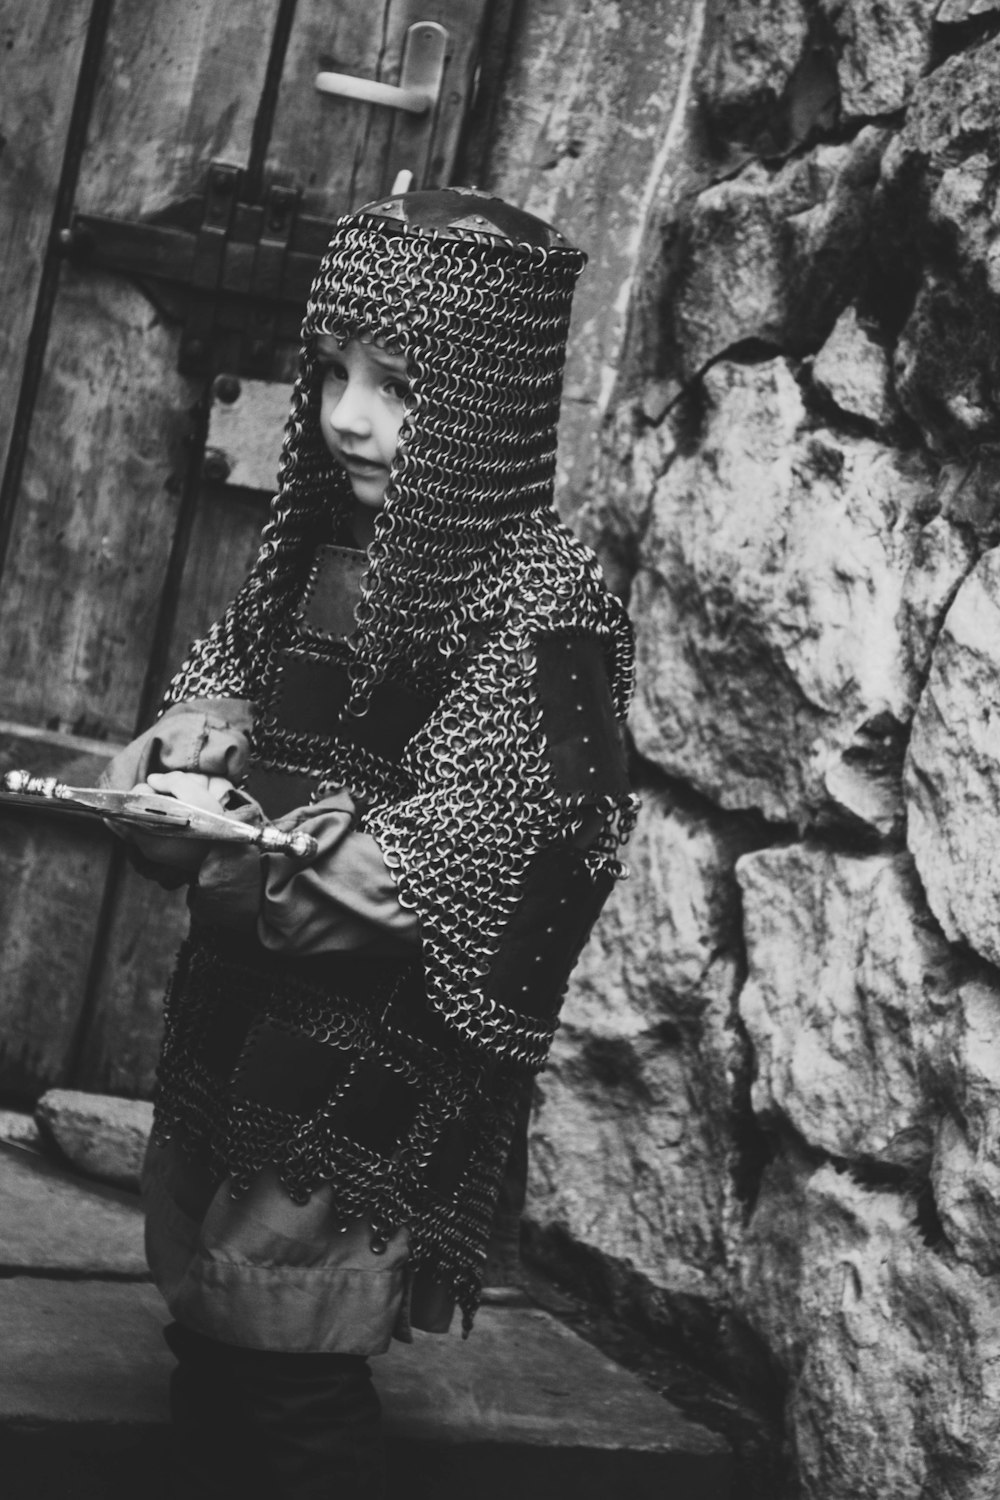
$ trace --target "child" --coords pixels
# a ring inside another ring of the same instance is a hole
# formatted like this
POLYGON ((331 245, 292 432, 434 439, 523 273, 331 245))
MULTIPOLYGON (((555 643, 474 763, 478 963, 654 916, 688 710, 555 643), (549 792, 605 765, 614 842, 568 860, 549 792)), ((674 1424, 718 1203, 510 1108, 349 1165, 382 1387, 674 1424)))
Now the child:
POLYGON ((525 1084, 544 1064, 571 966, 616 876, 632 813, 620 732, 631 685, 631 634, 623 608, 605 591, 594 559, 552 511, 555 435, 572 290, 585 258, 543 222, 483 193, 450 189, 396 196, 341 219, 313 289, 274 506, 254 570, 230 609, 172 681, 164 716, 111 765, 110 785, 141 784, 314 834, 319 852, 307 862, 229 844, 209 848, 145 839, 135 859, 167 884, 189 880, 192 926, 170 987, 145 1192, 150 1266, 175 1319, 167 1338, 179 1361, 172 1385, 178 1493, 188 1499, 257 1493, 290 1499, 379 1495, 378 1411, 366 1360, 413 1326, 445 1332, 456 1301, 471 1328, 495 1203, 525 1084))

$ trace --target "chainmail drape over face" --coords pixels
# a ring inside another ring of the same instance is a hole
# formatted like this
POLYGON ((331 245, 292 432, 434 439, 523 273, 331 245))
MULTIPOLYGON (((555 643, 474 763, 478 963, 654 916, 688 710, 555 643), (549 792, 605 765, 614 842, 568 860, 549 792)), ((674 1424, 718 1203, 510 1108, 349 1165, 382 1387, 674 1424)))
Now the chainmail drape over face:
MULTIPOLYGON (((222 621, 195 649, 170 688, 169 701, 228 695, 265 703, 277 653, 295 643, 296 615, 318 547, 343 537, 351 505, 350 484, 323 444, 319 422, 321 381, 313 349, 317 337, 370 339, 407 357, 411 380, 406 414, 372 546, 354 633, 344 646, 351 686, 340 732, 303 747, 297 771, 354 786, 365 802, 362 827, 378 841, 402 900, 420 918, 425 998, 462 1053, 480 1061, 500 1092, 545 1062, 566 980, 588 926, 620 869, 618 851, 631 826, 632 808, 614 721, 623 719, 631 691, 632 634, 624 611, 603 585, 595 558, 558 520, 552 506, 557 421, 572 289, 585 259, 547 226, 487 197, 449 190, 389 200, 341 220, 313 288, 304 325, 304 348, 279 470, 279 488, 253 573, 222 621), (430 702, 429 715, 385 776, 366 759, 364 787, 347 744, 349 718, 364 715, 382 683, 397 683, 430 702)), ((482 1218, 454 1237, 445 1274, 471 1307, 468 1279, 484 1252, 482 1218)), ((287 764, 288 737, 260 711, 254 751, 265 764, 287 764)), ((490 1150, 498 1171, 507 1145, 500 1130, 490 1150)), ((504 1106, 492 1113, 492 1129, 513 1113, 504 1106)), ((312 1173, 330 1178, 331 1165, 317 1160, 312 1173)))

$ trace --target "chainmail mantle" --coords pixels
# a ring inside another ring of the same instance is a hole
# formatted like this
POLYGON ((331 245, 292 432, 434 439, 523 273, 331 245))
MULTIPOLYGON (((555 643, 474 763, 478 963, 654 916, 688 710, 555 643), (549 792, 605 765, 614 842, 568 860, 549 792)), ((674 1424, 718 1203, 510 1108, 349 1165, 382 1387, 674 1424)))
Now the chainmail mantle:
MULTIPOLYGON (((257 704, 253 751, 259 765, 351 787, 363 804, 362 828, 374 836, 397 882, 399 898, 421 921, 425 1006, 444 1031, 434 1042, 439 1088, 423 1095, 418 1133, 369 1166, 315 1113, 310 1127, 243 1118, 222 1158, 245 1175, 267 1148, 295 1193, 332 1179, 345 1203, 364 1196, 378 1225, 414 1223, 414 1253, 455 1287, 469 1320, 521 1079, 544 1065, 566 981, 585 931, 621 868, 618 855, 635 816, 615 736, 594 731, 592 705, 607 702, 606 721, 624 719, 632 687, 632 634, 624 611, 603 585, 596 559, 557 518, 552 507, 556 430, 572 289, 585 258, 539 221, 483 195, 449 190, 392 199, 341 220, 312 290, 275 499, 254 570, 225 617, 191 652, 166 700, 232 696, 257 704), (345 538, 351 503, 350 485, 321 440, 315 340, 366 338, 406 355, 412 379, 407 409, 368 564, 354 632, 340 644, 311 637, 298 612, 319 549, 345 538), (274 685, 301 660, 317 670, 340 668, 349 684, 338 727, 323 736, 295 733, 282 723, 274 685), (428 713, 398 758, 359 750, 354 730, 389 688, 419 696, 428 713), (429 1196, 421 1176, 447 1120, 464 1119, 471 1144, 460 1184, 429 1196), (567 704, 540 685, 566 676, 592 695, 567 704), (568 715, 581 721, 557 755, 551 727, 568 715), (565 926, 574 905, 588 914, 582 931, 565 926), (532 973, 549 976, 540 994, 532 973), (551 664, 564 649, 567 671, 551 664)), ((174 1049, 161 1082, 161 1134, 183 1129, 182 1075, 198 1049, 193 1040, 174 1049)), ((184 971, 203 980, 175 982, 175 1018, 227 969, 196 937, 184 971)), ((335 1046, 401 1074, 406 1026, 396 1020, 395 1042, 341 1032, 335 1046)), ((317 985, 305 1034, 338 1028, 357 1001, 317 985)), ((202 1130, 219 1135, 218 1105, 201 1105, 202 1130)), ((282 1008, 272 994, 264 1009, 281 1024, 282 1008)))

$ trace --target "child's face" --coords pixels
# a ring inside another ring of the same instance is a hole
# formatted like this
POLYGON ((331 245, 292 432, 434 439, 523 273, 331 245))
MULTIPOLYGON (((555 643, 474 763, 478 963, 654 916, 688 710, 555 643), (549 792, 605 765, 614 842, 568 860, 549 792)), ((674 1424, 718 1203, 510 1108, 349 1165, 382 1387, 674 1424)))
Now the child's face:
POLYGON ((354 337, 341 347, 331 335, 316 340, 316 355, 323 377, 320 420, 322 436, 332 456, 345 468, 356 502, 375 511, 382 507, 390 467, 396 451, 409 385, 406 358, 354 337))

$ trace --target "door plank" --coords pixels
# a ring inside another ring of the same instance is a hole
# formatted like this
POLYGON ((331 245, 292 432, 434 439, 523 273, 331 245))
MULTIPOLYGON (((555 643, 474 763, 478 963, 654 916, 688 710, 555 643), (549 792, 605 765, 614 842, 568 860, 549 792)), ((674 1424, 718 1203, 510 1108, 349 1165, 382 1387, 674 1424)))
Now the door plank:
POLYGON ((224 612, 246 578, 257 555, 270 495, 259 491, 232 489, 219 485, 205 485, 199 505, 171 638, 167 670, 159 687, 158 698, 188 652, 191 643, 205 634, 224 612))
POLYGON ((0 822, 0 950, 4 953, 0 974, 0 1093, 31 1101, 47 1087, 65 1085, 74 1034, 79 1017, 93 937, 110 858, 110 836, 94 825, 71 826, 31 814, 9 811, 0 822))
POLYGON ((393 0, 350 0, 334 6, 321 0, 300 0, 292 29, 268 151, 268 170, 279 180, 300 182, 304 189, 304 211, 332 217, 365 200, 372 182, 380 179, 380 168, 370 164, 381 160, 387 148, 391 111, 316 92, 315 77, 323 69, 388 82, 396 81, 386 55, 398 57, 402 40, 393 24, 393 0))
MULTIPOLYGON (((178 332, 164 327, 138 290, 112 278, 85 275, 63 267, 0 591, 0 717, 98 738, 129 738, 134 728, 179 512, 191 407, 202 391, 175 371, 178 332)), ((215 157, 248 165, 277 0, 120 0, 114 5, 78 187, 77 206, 86 211, 138 217, 199 189, 206 164, 215 157)), ((10 943, 0 995, 0 1034, 7 1075, 23 1090, 66 1077, 84 1008, 103 889, 111 861, 111 836, 89 825, 59 825, 39 812, 3 825, 0 897, 0 935, 10 943)))
MULTIPOLYGON (((69 1052, 79 1013, 91 943, 111 854, 112 836, 100 825, 4 806, 0 810, 0 955, 0 1093, 30 1101, 44 1088, 66 1083, 69 1052)), ((46 735, 4 723, 0 727, 0 773, 25 766, 76 785, 93 785, 108 758, 95 744, 65 736, 46 735)))
MULTIPOLYGON (((315 73, 324 68, 393 81, 406 28, 416 20, 438 20, 451 30, 452 52, 436 138, 439 171, 446 180, 455 154, 485 0, 394 0, 374 6, 349 0, 333 7, 328 0, 299 0, 284 63, 267 160, 268 179, 296 183, 304 188, 304 212, 332 219, 353 205, 382 192, 392 113, 322 96, 314 88, 315 73)), ((160 995, 186 922, 183 903, 165 904, 159 891, 129 871, 118 892, 80 1078, 80 1086, 142 1093, 150 1088, 158 1043, 160 995)), ((194 520, 162 688, 187 652, 189 641, 203 634, 222 613, 243 580, 256 553, 267 496, 205 482, 194 520)), ((274 412, 276 449, 285 412, 274 412)), ((294 350, 284 350, 286 367, 294 350)))
MULTIPOLYGON (((200 389, 174 371, 177 331, 163 327, 145 299, 119 281, 65 269, 52 326, 0 601, 0 714, 69 728, 84 723, 91 734, 130 732, 134 720, 177 518, 188 410, 200 389)), ((246 164, 268 50, 259 43, 269 32, 278 0, 165 0, 152 8, 140 0, 122 0, 113 13, 78 194, 78 206, 92 212, 140 216, 194 191, 213 155, 246 164)))
POLYGON ((152 1093, 163 1028, 163 999, 179 946, 189 928, 185 889, 167 893, 125 865, 116 886, 113 918, 108 931, 95 1003, 73 1086, 93 1091, 147 1097, 152 1093))
MULTIPOLYGON (((95 995, 92 1019, 75 1083, 77 1087, 145 1096, 151 1092, 162 1030, 162 999, 177 949, 188 927, 184 891, 170 895, 128 869, 118 887, 95 995)), ((206 485, 196 516, 164 680, 158 686, 160 695, 194 639, 204 634, 223 612, 245 578, 256 555, 269 496, 259 492, 206 485)))
POLYGON ((315 74, 326 69, 393 84, 397 83, 405 33, 417 21, 436 21, 450 32, 450 54, 434 143, 438 180, 448 180, 455 157, 487 0, 347 0, 334 7, 326 0, 299 0, 284 69, 268 154, 269 171, 279 181, 295 180, 303 185, 305 212, 332 218, 384 194, 390 187, 387 164, 395 111, 316 92, 315 74))
POLYGON ((116 0, 103 61, 89 145, 81 170, 77 206, 81 211, 130 217, 145 216, 202 190, 207 166, 215 158, 246 167, 249 161, 254 123, 268 63, 269 44, 280 0, 156 0, 116 0))
POLYGON ((0 387, 0 474, 6 461, 56 199, 73 102, 73 84, 78 74, 90 9, 90 0, 36 0, 28 7, 20 0, 0 0, 0 195, 3 211, 0 221, 0 387))
POLYGON ((68 272, 64 276, 29 441, 19 505, 0 597, 0 712, 5 717, 98 738, 130 739, 155 626, 159 593, 176 519, 194 391, 173 369, 175 339, 138 291, 109 277, 68 272))

